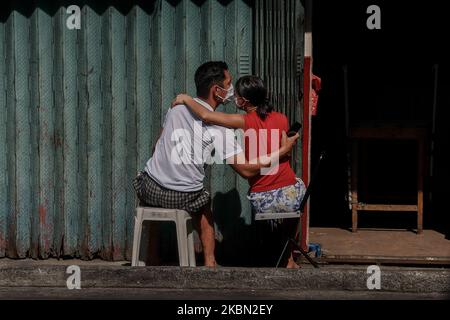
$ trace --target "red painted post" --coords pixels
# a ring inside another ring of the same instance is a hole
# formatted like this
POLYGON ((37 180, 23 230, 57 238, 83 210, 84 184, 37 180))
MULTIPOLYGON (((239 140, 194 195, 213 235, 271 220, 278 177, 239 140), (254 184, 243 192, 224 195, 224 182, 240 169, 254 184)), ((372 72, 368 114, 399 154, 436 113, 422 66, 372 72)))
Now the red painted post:
MULTIPOLYGON (((302 162, 302 179, 307 186, 309 184, 310 176, 311 132, 311 91, 312 69, 312 1, 308 0, 306 3, 305 18, 304 59, 303 104, 303 111, 302 162)), ((308 201, 301 219, 301 234, 300 245, 304 251, 308 251, 309 235, 309 201, 308 201)))
MULTIPOLYGON (((310 146, 311 139, 310 135, 311 131, 310 124, 311 114, 310 110, 311 106, 310 100, 311 86, 311 57, 305 57, 304 66, 304 85, 303 92, 304 90, 303 109, 303 131, 302 162, 302 179, 306 186, 309 184, 310 174, 310 154, 311 144, 310 146)), ((301 218, 301 246, 306 252, 308 247, 309 218, 309 201, 306 205, 305 210, 301 218)))

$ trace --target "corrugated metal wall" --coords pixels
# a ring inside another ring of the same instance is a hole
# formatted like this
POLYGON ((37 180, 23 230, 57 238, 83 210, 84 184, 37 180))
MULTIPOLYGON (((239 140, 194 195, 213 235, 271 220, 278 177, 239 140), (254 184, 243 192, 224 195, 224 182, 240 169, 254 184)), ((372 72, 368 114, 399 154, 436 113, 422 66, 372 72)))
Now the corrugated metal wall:
MULTIPOLYGON (((241 0, 227 1, 161 0, 144 4, 122 5, 96 4, 92 1, 67 3, 37 1, 34 6, 21 8, 15 5, 3 11, 0 22, 0 257, 30 257, 69 256, 87 259, 98 256, 104 259, 130 259, 135 199, 131 181, 150 156, 163 116, 175 94, 182 92, 195 93, 193 75, 198 65, 207 60, 226 60, 234 78, 253 72, 253 3, 241 0), (81 30, 68 30, 66 7, 78 3, 82 10, 81 30)), ((242 239, 228 216, 236 214, 250 224, 250 212, 246 198, 247 182, 237 177, 229 166, 220 165, 211 167, 210 176, 217 222, 225 237, 242 239)), ((226 111, 235 111, 235 106, 227 105, 226 111)))
MULTIPOLYGON (((304 46, 304 26, 305 10, 301 1, 295 0, 262 0, 255 2, 255 48, 254 73, 261 76, 265 81, 270 93, 271 102, 277 110, 287 115, 291 123, 297 120, 301 122, 302 112, 300 107, 302 96, 300 88, 303 88, 302 81, 304 46)), ((299 177, 301 172, 301 145, 293 154, 296 167, 299 177)))

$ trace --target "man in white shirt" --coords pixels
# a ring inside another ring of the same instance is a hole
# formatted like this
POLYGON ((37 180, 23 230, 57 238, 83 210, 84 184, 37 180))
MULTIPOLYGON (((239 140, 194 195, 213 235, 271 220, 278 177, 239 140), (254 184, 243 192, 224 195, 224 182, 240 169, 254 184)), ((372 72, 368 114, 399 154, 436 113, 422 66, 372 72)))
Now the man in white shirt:
MULTIPOLYGON (((185 106, 179 106, 168 110, 163 125, 163 129, 155 147, 153 155, 148 161, 144 171, 140 172, 133 182, 138 198, 148 206, 183 209, 192 214, 195 229, 199 232, 200 238, 203 246, 204 262, 206 266, 216 266, 214 251, 215 246, 213 217, 210 206, 210 194, 204 189, 203 182, 205 176, 204 165, 210 159, 211 151, 215 149, 215 157, 230 164, 234 170, 242 176, 248 178, 257 174, 261 168, 270 166, 272 159, 267 162, 258 161, 255 165, 246 162, 244 153, 232 130, 221 126, 205 124, 185 106)), ((231 76, 225 62, 218 62, 213 61, 202 64, 195 73, 195 82, 197 90, 197 101, 213 112, 221 104, 231 99, 234 95, 231 76)), ((295 140, 291 139, 288 146, 284 146, 285 154, 291 149, 295 140)), ((275 157, 283 156, 282 150, 275 157)))

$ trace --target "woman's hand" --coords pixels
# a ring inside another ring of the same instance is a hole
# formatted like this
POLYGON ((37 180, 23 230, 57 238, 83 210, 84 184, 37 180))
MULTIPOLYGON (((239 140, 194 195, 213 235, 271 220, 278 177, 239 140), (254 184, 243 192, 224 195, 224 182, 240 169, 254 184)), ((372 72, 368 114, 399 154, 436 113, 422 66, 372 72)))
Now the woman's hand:
POLYGON ((189 95, 185 94, 179 94, 172 102, 172 107, 175 107, 177 105, 181 105, 186 104, 186 100, 192 98, 189 95))
POLYGON ((296 142, 296 140, 300 137, 299 133, 297 133, 293 136, 289 137, 287 136, 286 132, 283 131, 282 133, 281 144, 281 148, 279 149, 282 149, 286 150, 286 156, 288 156, 288 158, 291 154, 291 151, 293 147, 296 142))

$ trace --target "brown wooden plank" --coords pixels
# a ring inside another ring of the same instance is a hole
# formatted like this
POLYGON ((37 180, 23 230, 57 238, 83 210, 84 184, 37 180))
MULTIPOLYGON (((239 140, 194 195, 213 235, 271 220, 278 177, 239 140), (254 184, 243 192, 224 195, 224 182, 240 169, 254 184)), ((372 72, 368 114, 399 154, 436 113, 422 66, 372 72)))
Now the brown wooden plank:
POLYGON ((418 211, 418 206, 416 205, 396 205, 376 204, 364 204, 360 203, 358 204, 357 205, 357 210, 372 211, 410 211, 415 212, 413 211, 418 211))

